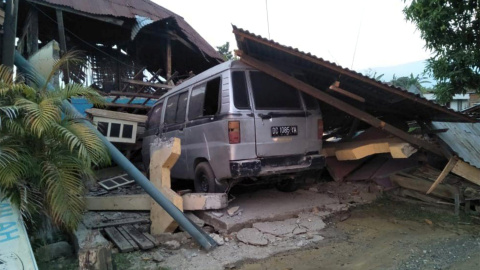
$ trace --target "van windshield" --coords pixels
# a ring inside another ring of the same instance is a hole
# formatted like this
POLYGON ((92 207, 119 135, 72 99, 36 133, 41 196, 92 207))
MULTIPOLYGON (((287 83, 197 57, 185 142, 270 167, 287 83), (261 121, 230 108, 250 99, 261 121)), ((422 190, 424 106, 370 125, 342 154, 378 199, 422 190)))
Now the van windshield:
POLYGON ((254 71, 250 73, 251 81, 255 106, 256 110, 301 110, 302 108, 298 91, 289 85, 282 82, 273 77, 261 72, 254 71))

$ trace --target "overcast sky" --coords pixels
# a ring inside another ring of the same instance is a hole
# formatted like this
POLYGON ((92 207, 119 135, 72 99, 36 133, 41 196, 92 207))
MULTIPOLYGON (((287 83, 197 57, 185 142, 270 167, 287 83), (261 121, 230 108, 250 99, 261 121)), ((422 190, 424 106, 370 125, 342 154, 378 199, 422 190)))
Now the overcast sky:
MULTIPOLYGON (((268 10, 270 30, 270 38, 284 45, 291 46, 351 69, 358 35, 358 43, 352 69, 361 70, 370 68, 397 65, 425 59, 429 57, 429 53, 424 49, 424 43, 414 25, 406 22, 402 11, 405 4, 403 0, 293 0, 268 0, 268 10)), ((196 0, 152 0, 181 16, 213 46, 219 46, 229 41, 232 47, 237 48, 232 31, 231 24, 268 38, 267 17, 265 0, 196 0)))

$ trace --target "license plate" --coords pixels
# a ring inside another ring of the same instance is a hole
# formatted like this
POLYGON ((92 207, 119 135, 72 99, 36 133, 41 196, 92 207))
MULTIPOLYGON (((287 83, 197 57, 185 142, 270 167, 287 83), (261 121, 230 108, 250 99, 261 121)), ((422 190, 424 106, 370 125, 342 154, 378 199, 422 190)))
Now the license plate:
POLYGON ((289 136, 294 136, 298 135, 298 127, 296 126, 274 126, 272 127, 271 128, 271 135, 272 137, 289 136))

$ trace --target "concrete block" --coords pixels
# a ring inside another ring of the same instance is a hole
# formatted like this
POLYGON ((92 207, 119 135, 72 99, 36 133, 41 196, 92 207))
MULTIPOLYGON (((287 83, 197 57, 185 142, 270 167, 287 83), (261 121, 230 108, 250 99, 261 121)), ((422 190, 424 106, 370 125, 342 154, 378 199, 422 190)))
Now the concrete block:
POLYGON ((72 236, 74 244, 75 249, 78 253, 79 265, 79 269, 84 270, 108 270, 113 269, 112 262, 112 255, 111 251, 112 247, 109 241, 105 239, 102 235, 99 230, 89 230, 81 223, 72 236))
POLYGON ((182 195, 183 201, 183 209, 192 211, 193 210, 205 210, 222 209, 228 207, 228 197, 226 193, 190 193, 182 195))

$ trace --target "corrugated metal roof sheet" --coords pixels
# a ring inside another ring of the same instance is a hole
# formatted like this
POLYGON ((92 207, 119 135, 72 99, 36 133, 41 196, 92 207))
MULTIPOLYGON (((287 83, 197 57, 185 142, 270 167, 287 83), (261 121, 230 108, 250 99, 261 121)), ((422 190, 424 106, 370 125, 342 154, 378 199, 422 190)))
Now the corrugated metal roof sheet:
POLYGON ((79 11, 91 14, 135 19, 138 16, 149 18, 154 21, 162 20, 173 17, 176 21, 181 30, 187 37, 190 42, 191 42, 207 55, 213 58, 223 60, 222 56, 185 21, 184 18, 159 5, 148 0, 66 0, 35 0, 35 2, 44 2, 48 4, 67 7, 79 11))
POLYGON ((468 116, 428 100, 417 94, 411 93, 404 89, 390 85, 380 81, 375 80, 362 74, 315 56, 309 53, 302 52, 298 49, 282 45, 276 42, 254 34, 246 30, 233 26, 233 31, 236 36, 238 48, 247 54, 259 59, 266 61, 277 61, 295 67, 300 70, 305 71, 314 71, 317 73, 311 73, 319 77, 318 86, 322 86, 317 89, 327 89, 335 81, 341 81, 342 88, 366 99, 367 110, 371 112, 383 106, 382 109, 395 111, 404 115, 417 116, 425 120, 475 122, 476 120, 468 116))
POLYGON ((431 125, 433 129, 448 129, 448 131, 441 133, 437 134, 458 156, 460 158, 464 161, 475 167, 480 169, 480 123, 463 123, 441 122, 433 122, 431 125))

